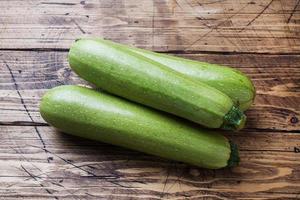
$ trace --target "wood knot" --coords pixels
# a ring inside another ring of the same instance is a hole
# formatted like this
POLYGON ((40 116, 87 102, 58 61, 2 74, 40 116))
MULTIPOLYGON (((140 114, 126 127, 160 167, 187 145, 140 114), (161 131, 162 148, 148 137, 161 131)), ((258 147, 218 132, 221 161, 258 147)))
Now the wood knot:
POLYGON ((299 119, 297 117, 293 116, 292 118, 291 116, 290 122, 293 124, 295 124, 299 122, 299 119))

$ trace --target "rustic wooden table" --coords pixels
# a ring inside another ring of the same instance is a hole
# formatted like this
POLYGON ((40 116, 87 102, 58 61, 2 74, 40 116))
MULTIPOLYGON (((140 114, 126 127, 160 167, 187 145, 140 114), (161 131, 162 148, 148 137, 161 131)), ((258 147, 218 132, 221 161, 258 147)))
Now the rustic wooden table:
POLYGON ((0 0, 0 7, 0 181, 0 199, 24 198, 29 199, 178 199, 300 199, 300 27, 300 0, 152 0, 30 0, 0 0), (246 129, 239 133, 225 133, 234 141, 240 145, 241 162, 238 168, 219 170, 206 170, 101 143, 94 142, 61 134, 45 123, 39 114, 38 107, 40 99, 47 89, 64 84, 86 84, 71 71, 66 60, 69 45, 78 37, 97 36, 144 48, 189 58, 232 66, 248 74, 254 82, 257 90, 256 102, 248 112, 248 123, 246 129))

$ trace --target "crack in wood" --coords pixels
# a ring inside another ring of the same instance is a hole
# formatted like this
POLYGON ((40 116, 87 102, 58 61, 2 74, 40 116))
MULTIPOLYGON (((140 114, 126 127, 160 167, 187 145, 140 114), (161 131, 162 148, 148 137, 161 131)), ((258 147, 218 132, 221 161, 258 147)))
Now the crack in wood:
MULTIPOLYGON (((48 179, 51 178, 49 179, 53 178, 47 175, 49 174, 46 172, 44 172, 39 168, 32 162, 26 158, 23 154, 24 154, 20 148, 19 147, 19 151, 16 149, 10 146, 10 148, 14 150, 14 151, 20 155, 21 155, 22 158, 29 163, 36 169, 41 172, 43 172, 37 175, 33 176, 28 175, 31 176, 23 181, 28 181, 28 180, 36 178, 34 177, 41 179, 43 178, 40 176, 44 175, 47 176, 48 179)), ((56 182, 51 180, 46 180, 49 182, 54 185, 58 186, 62 188, 65 188, 64 185, 63 185, 59 183, 61 182, 57 183, 56 182)), ((69 194, 74 195, 74 193, 72 193, 68 190, 65 189, 69 194)), ((11 187, 17 184, 18 183, 10 185, 7 187, 11 187)), ((27 171, 29 172, 28 169, 27 171)))
POLYGON ((80 25, 74 20, 72 20, 73 22, 80 31, 84 34, 86 34, 86 33, 80 25))
MULTIPOLYGON (((45 188, 44 184, 38 182, 40 181, 36 178, 40 178, 31 173, 22 165, 21 166, 21 167, 23 170, 24 171, 32 178, 39 183, 39 184, 43 189, 44 187, 44 189, 48 194, 53 195, 53 194, 49 189, 45 188)), ((58 197, 57 196, 53 196, 54 198, 58 200, 58 197)))
POLYGON ((4 63, 9 71, 10 74, 13 81, 13 83, 18 95, 20 98, 21 103, 23 106, 28 116, 32 122, 34 122, 32 117, 29 112, 25 103, 24 104, 24 100, 19 90, 18 83, 17 85, 16 80, 13 74, 11 69, 8 64, 4 61, 4 63))
POLYGON ((294 8, 287 21, 287 23, 290 23, 290 21, 292 18, 294 14, 295 13, 298 6, 300 2, 300 0, 298 0, 296 3, 294 8))
MULTIPOLYGON (((235 16, 237 15, 249 5, 250 4, 247 4, 241 8, 235 13, 227 18, 223 21, 219 23, 215 26, 214 27, 210 27, 205 24, 206 26, 206 27, 210 28, 210 30, 206 32, 206 33, 196 40, 189 45, 183 50, 186 51, 200 41, 209 34, 220 26, 227 22, 227 21, 231 19, 235 16)), ((191 6, 190 3, 189 5, 191 6)), ((201 17, 200 19, 202 19, 201 17)))
MULTIPOLYGON (((33 176, 30 176, 29 174, 29 178, 28 178, 23 181, 27 181, 31 179, 35 179, 33 178, 36 177, 42 179, 41 175, 42 176, 43 175, 47 176, 48 180, 47 181, 54 185, 58 186, 62 188, 65 188, 64 185, 60 184, 62 182, 56 183, 55 181, 49 180, 49 178, 52 179, 52 177, 48 176, 48 172, 44 172, 33 163, 26 158, 23 154, 22 150, 19 147, 20 152, 16 149, 12 147, 9 147, 18 153, 22 158, 33 166, 33 167, 41 172, 43 172, 37 175, 33 176)), ((65 189, 69 194, 73 195, 75 194, 69 191, 70 190, 65 189)), ((13 184, 8 186, 11 187, 17 184, 13 184)), ((54 177, 54 179, 57 179, 57 177, 54 177)))
MULTIPOLYGON (((165 191, 169 176, 170 175, 171 165, 169 165, 167 169, 167 173, 163 186, 162 195, 161 193, 161 198, 164 198, 166 194, 166 192, 165 191)), ((175 163, 173 161, 170 162, 175 163)))
MULTIPOLYGON (((177 0, 173 0, 174 4, 175 3, 182 11, 183 9, 180 4, 179 4, 177 0)), ((172 12, 174 15, 174 8, 172 8, 172 12)))
MULTIPOLYGON (((28 110, 28 109, 20 92, 19 87, 14 76, 10 67, 6 62, 5 60, 4 63, 6 66, 11 76, 13 83, 15 87, 15 89, 20 99, 21 103, 23 106, 25 110, 25 111, 33 124, 34 122, 34 121, 31 115, 28 110)), ((46 149, 46 146, 44 141, 37 127, 35 125, 34 128, 38 136, 38 137, 42 144, 44 149, 46 149)), ((48 158, 48 155, 47 158, 48 163, 50 162, 48 158)))
POLYGON ((85 169, 80 166, 76 165, 68 160, 52 152, 47 149, 32 145, 29 145, 32 147, 42 149, 53 155, 61 160, 77 169, 78 169, 90 175, 91 175, 92 178, 100 178, 115 185, 119 186, 123 188, 135 188, 137 187, 126 186, 122 184, 117 182, 118 181, 108 180, 111 179, 118 179, 121 177, 115 174, 113 175, 115 176, 101 176, 97 175, 90 171, 85 169))
MULTIPOLYGON (((181 171, 179 170, 178 169, 177 162, 174 162, 174 164, 176 171, 177 177, 173 184, 168 188, 166 192, 168 193, 176 184, 178 182, 180 189, 181 187, 181 182, 180 180, 183 176, 185 172, 185 169, 182 169, 180 174, 178 176, 178 171, 181 171)), ((184 168, 186 168, 185 166, 184 168)))
POLYGON ((270 6, 273 2, 275 0, 271 0, 264 8, 263 10, 256 15, 253 19, 249 21, 245 27, 241 30, 240 31, 241 33, 244 29, 245 31, 245 28, 252 24, 255 20, 263 14, 270 6))

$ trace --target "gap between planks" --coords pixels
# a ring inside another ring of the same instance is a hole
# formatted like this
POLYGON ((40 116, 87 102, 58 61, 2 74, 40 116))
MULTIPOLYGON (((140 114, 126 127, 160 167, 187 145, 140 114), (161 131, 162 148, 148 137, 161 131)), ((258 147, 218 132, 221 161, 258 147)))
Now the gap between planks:
MULTIPOLYGON (((182 50, 168 50, 166 51, 153 51, 158 53, 173 54, 207 54, 226 55, 237 55, 241 54, 246 55, 297 55, 295 56, 300 55, 300 53, 295 52, 293 53, 287 53, 281 52, 283 53, 273 52, 248 52, 238 51, 234 52, 230 51, 208 51, 190 50, 186 51, 182 50)), ((68 52, 69 50, 69 48, 0 48, 0 51, 6 51, 10 52, 14 51, 23 52, 68 52)), ((150 49, 140 48, 143 49, 151 51, 150 49)))

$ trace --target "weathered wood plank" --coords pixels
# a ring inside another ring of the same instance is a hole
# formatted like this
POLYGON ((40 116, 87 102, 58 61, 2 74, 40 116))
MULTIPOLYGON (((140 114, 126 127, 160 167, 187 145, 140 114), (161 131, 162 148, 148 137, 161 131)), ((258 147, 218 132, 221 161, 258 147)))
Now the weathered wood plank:
MULTIPOLYGON (((72 149, 72 151, 78 151, 75 149, 79 146, 98 146, 102 145, 105 150, 107 145, 103 143, 98 143, 91 140, 80 140, 76 137, 64 134, 60 134, 60 132, 55 130, 52 126, 38 126, 36 131, 35 126, 8 126, 2 125, 0 129, 4 131, 0 134, 1 138, 0 149, 5 150, 12 151, 6 147, 8 147, 17 143, 23 147, 30 145, 37 147, 39 147, 41 143, 36 133, 38 131, 42 136, 44 142, 47 147, 53 148, 62 147, 66 147, 72 149)), ((221 133, 224 134, 239 145, 241 150, 246 151, 263 151, 294 152, 294 148, 300 146, 300 134, 285 132, 254 131, 252 130, 243 130, 242 132, 236 133, 232 133, 224 131, 221 133)), ((11 160, 15 159, 12 155, 11 160)))
MULTIPOLYGON (((265 55, 249 54, 227 55, 205 54, 186 54, 179 56, 184 56, 188 58, 233 66, 248 74, 255 84, 257 91, 257 95, 255 105, 247 112, 248 120, 247 128, 252 128, 282 130, 289 130, 300 131, 300 125, 299 121, 300 117, 300 90, 299 86, 300 78, 300 55, 265 55)), ((79 79, 70 69, 67 62, 67 52, 35 52, 29 51, 25 52, 13 51, 0 51, 0 68, 1 72, 0 77, 0 122, 3 124, 11 124, 18 121, 43 123, 38 111, 38 105, 41 97, 46 90, 55 86, 65 84, 87 84, 83 80, 79 79)))
POLYGON ((34 199, 53 198, 98 198, 128 199, 132 198, 153 199, 184 199, 188 198, 195 199, 205 198, 212 199, 252 199, 256 198, 271 199, 281 198, 286 199, 296 199, 300 197, 300 172, 298 168, 300 161, 300 156, 294 152, 294 147, 300 147, 300 134, 261 132, 243 132, 230 137, 241 147, 241 166, 231 169, 217 170, 205 170, 179 163, 166 160, 110 145, 82 139, 59 133, 51 127, 37 127, 1 126, 0 139, 0 191, 1 197, 13 198, 17 195, 34 199), (45 143, 45 150, 36 132, 40 133, 45 143))
POLYGON ((61 3, 54 0, 47 1, 37 0, 33 1, 11 0, 1 1, 0 22, 1 26, 0 37, 1 41, 0 48, 10 49, 21 48, 68 48, 74 39, 81 37, 95 36, 102 37, 129 44, 155 50, 164 51, 176 50, 183 51, 199 51, 242 52, 293 53, 300 53, 300 39, 299 35, 300 19, 299 9, 297 9, 297 0, 286 1, 282 0, 271 1, 267 0, 253 1, 245 0, 237 1, 233 0, 221 1, 167 0, 156 1, 140 0, 117 0, 113 1, 99 0, 80 1, 76 0, 68 0, 61 3))

